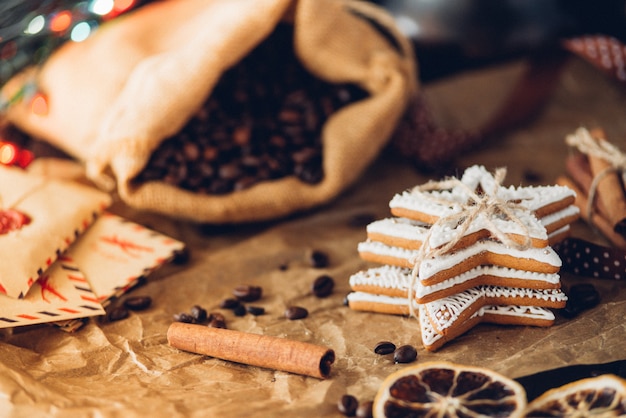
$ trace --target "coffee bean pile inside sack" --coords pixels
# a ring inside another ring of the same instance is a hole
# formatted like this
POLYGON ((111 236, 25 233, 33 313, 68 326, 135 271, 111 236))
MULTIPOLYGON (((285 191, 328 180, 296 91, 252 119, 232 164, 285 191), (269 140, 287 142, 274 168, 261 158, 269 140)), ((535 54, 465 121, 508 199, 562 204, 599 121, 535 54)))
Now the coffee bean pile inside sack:
POLYGON ((163 141, 155 151, 142 171, 134 180, 138 183, 156 180, 199 193, 222 194, 243 189, 262 181, 294 175, 305 183, 314 184, 323 179, 321 129, 327 118, 343 106, 366 97, 366 92, 354 85, 329 84, 311 75, 300 63, 293 50, 293 27, 285 24, 279 27, 240 62, 223 74, 203 106, 188 122, 178 134, 163 141))

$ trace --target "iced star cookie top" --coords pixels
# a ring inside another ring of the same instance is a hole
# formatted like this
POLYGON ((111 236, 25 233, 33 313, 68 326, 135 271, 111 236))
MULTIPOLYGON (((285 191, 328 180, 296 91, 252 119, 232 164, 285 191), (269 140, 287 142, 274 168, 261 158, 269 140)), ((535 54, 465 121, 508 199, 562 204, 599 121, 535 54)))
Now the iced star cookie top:
POLYGON ((542 216, 546 214, 568 206, 575 197, 575 193, 569 188, 557 185, 553 186, 530 186, 518 187, 497 185, 495 177, 482 166, 472 166, 465 171, 460 181, 461 185, 456 185, 449 189, 429 190, 425 191, 417 187, 395 195, 389 203, 392 213, 398 216, 413 214, 408 218, 434 223, 437 219, 455 214, 461 211, 471 197, 467 190, 481 190, 487 193, 495 192, 495 197, 508 202, 515 202, 537 216, 542 216))

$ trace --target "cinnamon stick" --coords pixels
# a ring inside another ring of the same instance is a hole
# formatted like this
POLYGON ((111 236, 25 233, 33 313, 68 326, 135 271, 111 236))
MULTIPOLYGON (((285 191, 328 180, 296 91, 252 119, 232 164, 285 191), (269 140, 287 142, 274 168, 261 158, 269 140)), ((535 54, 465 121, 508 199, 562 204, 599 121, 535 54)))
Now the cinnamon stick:
POLYGON ((334 350, 319 345, 271 336, 242 332, 234 330, 208 327, 203 325, 175 322, 170 325, 167 334, 168 343, 173 347, 186 351, 244 364, 320 378, 329 378, 331 366, 335 358, 334 350))
MULTIPOLYGON (((593 176, 590 168, 588 159, 585 154, 575 153, 577 154, 572 154, 567 157, 565 165, 567 173, 576 184, 578 187, 580 192, 586 196, 589 197, 593 181, 593 176)), ((606 217, 608 212, 603 202, 596 198, 593 206, 604 216, 606 217)))
POLYGON ((567 137, 566 141, 570 146, 575 147, 580 151, 580 155, 570 156, 565 163, 569 173, 588 196, 588 212, 595 208, 602 213, 604 218, 612 225, 614 231, 626 237, 626 196, 623 182, 620 178, 626 168, 626 156, 616 147, 605 139, 605 133, 601 128, 589 131, 581 127, 576 133, 567 137))
POLYGON ((588 202, 586 194, 580 187, 571 180, 564 176, 559 176, 556 181, 557 184, 571 188, 576 194, 575 205, 579 208, 582 218, 587 220, 613 245, 619 248, 626 249, 626 239, 621 235, 615 232, 611 223, 598 212, 594 212, 589 217, 588 208, 588 202))

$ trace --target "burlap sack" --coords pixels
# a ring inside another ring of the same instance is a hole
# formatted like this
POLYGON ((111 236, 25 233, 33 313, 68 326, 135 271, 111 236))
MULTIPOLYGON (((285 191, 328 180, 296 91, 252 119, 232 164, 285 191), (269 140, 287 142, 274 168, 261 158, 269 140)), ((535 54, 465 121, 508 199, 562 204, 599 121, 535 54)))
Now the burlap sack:
POLYGON ((12 107, 5 116, 22 130, 43 138, 86 164, 88 174, 96 179, 106 173, 113 176, 120 196, 129 206, 201 222, 224 223, 273 219, 328 202, 353 182, 386 144, 409 99, 417 89, 415 62, 410 43, 400 34, 389 15, 371 3, 348 0, 173 0, 152 3, 104 25, 84 42, 66 44, 54 53, 37 74, 38 88, 48 97, 49 111, 45 116, 33 115, 25 102, 12 107), (179 131, 204 102, 224 71, 236 63, 265 38, 280 21, 294 24, 294 50, 304 66, 315 76, 328 82, 357 84, 369 93, 369 98, 350 105, 330 117, 323 128, 323 180, 313 186, 291 177, 262 182, 250 188, 223 195, 209 195, 190 192, 159 182, 131 184, 161 141, 179 131))

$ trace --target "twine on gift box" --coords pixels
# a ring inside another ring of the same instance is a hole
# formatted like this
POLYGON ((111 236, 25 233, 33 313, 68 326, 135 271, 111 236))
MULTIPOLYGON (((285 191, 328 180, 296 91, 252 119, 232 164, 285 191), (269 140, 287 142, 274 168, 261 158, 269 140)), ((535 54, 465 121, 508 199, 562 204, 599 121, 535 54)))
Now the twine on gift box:
POLYGON ((481 195, 457 178, 452 178, 440 181, 431 181, 423 185, 415 187, 412 191, 420 193, 422 198, 434 203, 449 206, 456 203, 423 192, 439 190, 447 190, 459 187, 463 189, 468 196, 468 201, 464 204, 460 204, 460 211, 438 219, 430 228, 416 256, 411 259, 412 269, 411 279, 407 293, 410 316, 417 317, 413 301, 421 263, 428 258, 433 258, 446 253, 455 247, 465 235, 474 221, 479 215, 483 214, 486 228, 495 238, 505 245, 522 250, 531 248, 531 238, 529 229, 513 211, 517 209, 528 210, 517 202, 503 199, 497 195, 506 174, 506 168, 498 168, 494 174, 494 188, 490 193, 484 190, 481 195), (452 239, 444 245, 434 248, 430 247, 430 240, 434 227, 443 225, 449 223, 457 225, 455 229, 456 233, 452 239), (513 239, 501 230, 492 219, 501 215, 520 226, 522 230, 524 239, 521 243, 513 239))
POLYGON ((589 195, 587 203, 587 215, 589 223, 592 224, 591 219, 595 202, 598 186, 603 179, 608 175, 612 173, 616 173, 621 174, 623 184, 626 184, 626 154, 622 153, 619 149, 608 141, 594 138, 590 132, 584 128, 580 128, 574 134, 566 136, 566 143, 571 146, 576 148, 585 155, 591 155, 606 161, 609 165, 594 177, 589 189, 589 195))

